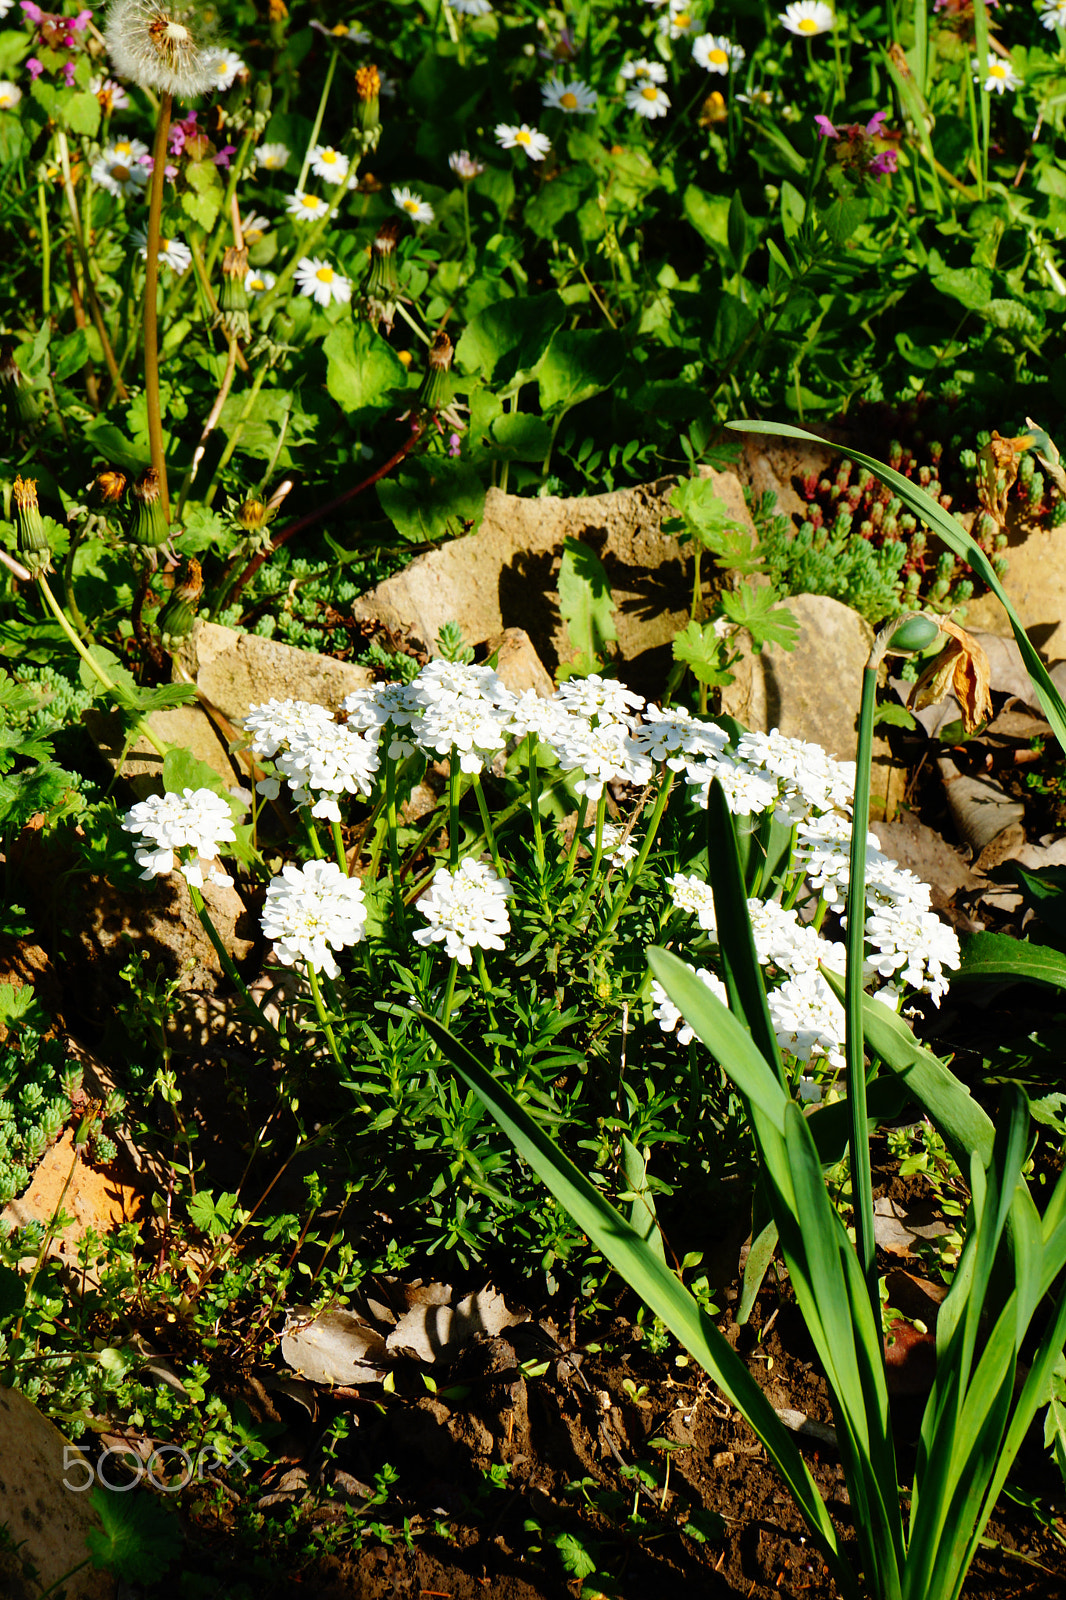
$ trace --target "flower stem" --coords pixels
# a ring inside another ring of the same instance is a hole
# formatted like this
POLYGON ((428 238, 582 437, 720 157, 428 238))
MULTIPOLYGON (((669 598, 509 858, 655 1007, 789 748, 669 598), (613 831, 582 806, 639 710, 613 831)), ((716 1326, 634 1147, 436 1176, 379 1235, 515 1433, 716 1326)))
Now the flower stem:
POLYGON ((345 876, 349 875, 347 859, 340 822, 335 817, 331 822, 331 832, 338 865, 345 876))
POLYGON ((170 516, 159 387, 158 318, 159 247, 168 137, 171 119, 172 97, 169 91, 163 91, 155 133, 147 228, 144 315, 144 354, 145 392, 151 464, 158 474, 160 501, 164 516, 169 522, 170 516))
POLYGON ((457 869, 459 862, 459 808, 461 775, 457 749, 453 744, 450 755, 448 784, 449 796, 449 865, 452 872, 457 869))
POLYGON ((442 1026, 447 1028, 450 1018, 458 966, 457 958, 452 958, 446 983, 442 1005, 441 1022, 442 1026))
MULTIPOLYGON (((122 703, 117 687, 100 663, 96 661, 74 630, 55 598, 43 575, 39 575, 36 580, 46 602, 59 624, 82 659, 105 689, 112 695, 116 702, 122 703)), ((136 731, 144 736, 163 759, 169 752, 169 747, 157 738, 144 718, 138 718, 134 724, 136 731)))
POLYGON ((601 794, 597 807, 593 857, 581 898, 574 914, 574 923, 578 922, 586 908, 598 873, 603 851, 603 836, 606 813, 607 798, 605 789, 601 794))
POLYGON ((494 867, 500 877, 504 877, 505 873, 498 849, 496 838, 481 781, 480 773, 474 777, 473 787, 481 816, 484 831, 488 844, 494 867))
POLYGON ((128 399, 128 392, 122 381, 104 321, 100 304, 92 278, 87 250, 79 216, 70 165, 69 150, 65 133, 60 128, 56 136, 64 189, 71 217, 72 231, 85 281, 85 290, 94 324, 100 337, 102 350, 114 390, 122 400, 128 399))
POLYGON ((543 833, 540 809, 540 780, 537 748, 538 742, 537 735, 531 732, 527 736, 527 755, 529 775, 529 789, 534 835, 534 846, 539 878, 543 880, 545 865, 543 833))
POLYGON ((586 796, 582 796, 576 818, 574 834, 568 854, 565 869, 564 881, 568 881, 573 873, 582 832, 587 812, 588 801, 586 796))
POLYGON ((50 270, 51 253, 46 191, 43 179, 38 178, 38 202, 41 249, 41 295, 42 317, 48 319, 51 312, 51 293, 50 270))
MULTIPOLYGON (((484 952, 480 946, 474 946, 474 958, 482 988, 485 995, 487 1008, 490 1022, 493 1032, 498 1032, 498 1024, 492 1000, 492 991, 488 975, 484 952)), ((500 1066, 500 1058, 499 1045, 495 1042, 493 1049, 496 1065, 500 1066)))
POLYGON ((307 961, 306 967, 315 1008, 330 1048, 331 1053, 337 1065, 343 1068, 343 1064, 332 1027, 324 1006, 316 971, 312 963, 307 961))
POLYGON ((386 824, 389 854, 391 887, 400 941, 406 940, 407 926, 400 874, 400 860, 397 833, 398 824, 396 796, 397 762, 386 754, 385 788, 386 796, 386 824))
POLYGON ((664 768, 665 775, 650 818, 644 841, 639 854, 623 884, 599 939, 593 949, 598 949, 613 930, 624 907, 630 897, 651 850, 675 779, 675 772, 664 768))
POLYGON ((214 949, 222 970, 241 999, 242 1006, 255 1028, 260 1029, 269 1035, 275 1048, 282 1049, 282 1043, 279 1035, 253 1000, 219 934, 208 911, 201 892, 196 885, 189 883, 188 888, 193 907, 214 949))
POLYGON ((330 60, 315 119, 306 149, 298 181, 296 187, 296 191, 303 191, 310 165, 312 148, 317 144, 328 99, 339 56, 339 50, 334 48, 330 60))

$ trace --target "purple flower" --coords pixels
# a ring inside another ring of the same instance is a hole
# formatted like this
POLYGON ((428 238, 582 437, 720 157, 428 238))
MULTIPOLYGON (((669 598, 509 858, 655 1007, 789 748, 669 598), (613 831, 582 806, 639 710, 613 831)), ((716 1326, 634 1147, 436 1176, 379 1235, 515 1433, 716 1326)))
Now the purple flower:
POLYGON ((34 0, 20 0, 21 6, 29 19, 38 24, 43 20, 43 14, 39 6, 34 3, 34 0))
POLYGON ((224 168, 229 168, 231 155, 235 152, 237 147, 231 143, 222 148, 212 159, 215 165, 224 168))
POLYGON ((72 61, 68 61, 63 68, 65 83, 68 88, 73 87, 75 79, 75 63, 72 61))
POLYGON ((878 182, 883 175, 889 175, 896 172, 898 163, 897 151, 891 150, 876 153, 867 167, 868 174, 878 182))
POLYGON ((814 121, 818 132, 818 136, 822 138, 829 138, 838 139, 840 135, 835 127, 832 123, 826 116, 819 114, 814 117, 814 121))
POLYGON ((868 137, 884 137, 884 125, 888 115, 888 111, 880 111, 875 114, 866 125, 865 132, 868 137))
POLYGON ((454 432, 450 434, 448 442, 448 454, 453 458, 459 456, 461 449, 461 443, 460 436, 454 432))
POLYGON ((31 79, 35 80, 43 73, 44 69, 43 65, 36 57, 32 57, 27 60, 26 65, 28 71, 31 79))

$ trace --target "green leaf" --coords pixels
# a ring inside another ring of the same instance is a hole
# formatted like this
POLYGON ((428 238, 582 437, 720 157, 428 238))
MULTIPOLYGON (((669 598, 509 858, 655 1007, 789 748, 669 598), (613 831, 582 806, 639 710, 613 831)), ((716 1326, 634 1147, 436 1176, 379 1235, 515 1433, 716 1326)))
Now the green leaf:
POLYGON ((874 719, 874 725, 885 725, 898 726, 911 729, 916 726, 915 719, 907 708, 895 702, 885 702, 877 707, 874 719))
MULTIPOLYGON (((181 794, 185 788, 198 789, 205 788, 230 800, 221 776, 210 766, 197 758, 189 750, 175 747, 168 750, 163 762, 163 780, 165 793, 181 794)), ((244 809, 243 803, 237 802, 239 808, 238 815, 242 814, 244 809)))
POLYGON ((366 322, 353 323, 345 322, 334 325, 322 344, 327 359, 327 387, 330 394, 348 415, 358 414, 387 404, 393 390, 406 388, 407 371, 390 345, 366 322))
POLYGON ((85 329, 78 328, 52 346, 55 365, 53 376, 56 382, 62 382, 85 366, 88 356, 88 337, 85 329))
POLYGON ((834 201, 820 216, 820 223, 833 244, 839 246, 843 245, 866 219, 869 211, 869 202, 848 197, 841 197, 834 201))
POLYGON ((551 415, 559 415, 608 388, 621 370, 625 356, 625 345, 621 335, 612 330, 559 331, 553 338, 539 370, 540 399, 542 410, 551 415))
POLYGON ((674 660, 683 664, 691 670, 697 681, 710 687, 724 686, 734 681, 734 675, 722 665, 723 642, 715 632, 713 623, 702 625, 690 619, 686 628, 675 636, 672 648, 674 660))
POLYGON ((568 537, 564 542, 558 585, 561 615, 567 626, 571 648, 582 657, 602 661, 606 656, 605 646, 618 638, 613 620, 614 602, 606 571, 592 549, 568 537))
POLYGON ((60 102, 63 123, 74 134, 94 139, 98 131, 101 117, 101 107, 95 94, 86 92, 72 94, 60 102))
POLYGON ((990 305, 992 297, 992 273, 985 267, 970 267, 961 269, 947 269, 932 275, 933 288, 958 301, 969 309, 982 312, 990 305))
POLYGON ((710 194, 690 183, 682 195, 682 212, 702 238, 714 251, 723 265, 730 266, 729 221, 730 199, 723 194, 715 195, 710 194))
POLYGON ((0 1326, 22 1312, 25 1306, 26 1286, 18 1272, 8 1266, 0 1266, 0 1326))
POLYGON ((175 1510, 156 1497, 136 1491, 132 1494, 119 1494, 97 1487, 89 1497, 101 1523, 99 1528, 89 1527, 85 1537, 94 1566, 108 1571, 122 1582, 129 1584, 155 1584, 180 1553, 185 1542, 175 1510))
POLYGON ((479 525, 484 505, 485 488, 473 466, 467 461, 434 455, 410 460, 398 477, 379 481, 377 491, 382 508, 401 536, 415 542, 433 541, 447 535, 456 536, 479 525))
MULTIPOLYGON (((790 1490, 841 1588, 850 1596, 858 1594, 855 1578, 811 1475, 796 1446, 746 1366, 691 1295, 577 1167, 561 1151, 499 1081, 497 1076, 433 1018, 421 1013, 421 1021, 463 1082, 478 1095, 519 1152, 600 1252, 706 1370, 755 1431, 790 1490)), ((743 1029, 725 1012, 746 1046, 755 1050, 743 1029)), ((689 973, 692 983, 709 999, 713 999, 698 978, 689 973)))
MULTIPOLYGON (((985 553, 959 523, 923 490, 882 462, 861 452, 851 450, 851 459, 867 467, 902 499, 907 508, 924 521, 953 552, 972 567, 981 580, 994 592, 1005 608, 1028 673, 1035 687, 1046 718, 1051 725, 1062 748, 1066 752, 1066 704, 1022 626, 999 577, 985 553)), ((744 421, 726 424, 733 431, 777 435, 821 444, 825 442, 804 429, 774 422, 744 421)))
POLYGON ((753 584, 744 584, 734 591, 723 591, 721 598, 722 609, 734 623, 750 632, 756 653, 768 643, 777 643, 786 651, 793 651, 798 641, 801 626, 790 611, 777 604, 779 597, 776 590, 768 586, 757 587, 753 584))
POLYGON ((500 415, 491 426, 492 454, 499 459, 512 459, 526 461, 544 461, 551 441, 551 429, 543 418, 527 413, 511 412, 500 415))
POLYGON ((758 319, 751 307, 735 295, 722 291, 718 297, 713 328, 706 347, 707 359, 713 363, 724 363, 733 359, 758 328, 758 319))
POLYGON ((597 1564, 594 1558, 589 1554, 584 1545, 576 1536, 568 1532, 561 1532, 555 1536, 555 1546, 565 1571, 580 1582, 595 1572, 597 1564))
POLYGON ((648 1184, 646 1163, 640 1152, 624 1132, 621 1136, 621 1149, 626 1185, 633 1198, 631 1202, 629 1220, 634 1230, 665 1264, 666 1259, 664 1244, 659 1226, 652 1192, 648 1184))
POLYGON ((462 372, 476 373, 495 390, 507 393, 536 368, 547 350, 554 334, 562 325, 567 314, 565 302, 554 292, 517 299, 500 300, 486 307, 473 318, 458 341, 455 356, 456 364, 462 372))
POLYGON ((190 189, 181 196, 181 206, 187 216, 206 232, 210 232, 214 226, 221 208, 222 195, 218 191, 202 194, 190 189))
POLYGON ((984 932, 963 937, 961 941, 962 964, 952 981, 953 987, 958 982, 999 980, 1040 983, 1058 988, 1066 988, 1066 955, 1051 947, 1035 945, 1007 934, 984 932))

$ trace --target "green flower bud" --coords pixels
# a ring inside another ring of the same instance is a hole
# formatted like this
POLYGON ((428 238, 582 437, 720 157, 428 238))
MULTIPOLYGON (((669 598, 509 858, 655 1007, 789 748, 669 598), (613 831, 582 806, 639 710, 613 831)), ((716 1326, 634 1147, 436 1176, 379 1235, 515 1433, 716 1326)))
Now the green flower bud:
POLYGON ((934 619, 924 615, 909 617, 892 635, 887 648, 894 653, 912 653, 928 649, 940 635, 940 630, 934 619))
POLYGON ((158 473, 154 468, 149 468, 130 486, 134 504, 134 514, 127 535, 128 542, 145 549, 156 550, 166 545, 170 538, 170 530, 160 500, 158 473))
POLYGON ((18 554, 27 569, 35 578, 51 571, 51 549, 38 504, 36 481, 17 476, 12 488, 16 507, 18 532, 17 543, 18 554))
POLYGON ((225 250, 222 269, 223 279, 220 306, 222 327, 229 337, 247 340, 250 334, 250 323, 248 311, 248 298, 245 283, 248 267, 248 249, 231 246, 225 250))
POLYGON ((438 411, 452 399, 452 387, 448 376, 453 360, 453 347, 447 334, 441 331, 434 338, 429 348, 427 370, 418 398, 419 406, 430 411, 438 411))
POLYGON ((170 597, 160 612, 157 621, 163 647, 170 653, 174 653, 191 631, 203 586, 200 564, 194 557, 186 557, 175 580, 170 597))

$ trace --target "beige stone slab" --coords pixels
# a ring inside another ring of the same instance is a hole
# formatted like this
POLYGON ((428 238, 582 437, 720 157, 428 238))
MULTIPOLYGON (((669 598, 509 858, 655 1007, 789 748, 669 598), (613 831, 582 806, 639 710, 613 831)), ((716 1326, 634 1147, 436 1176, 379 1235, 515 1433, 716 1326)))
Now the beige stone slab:
POLYGON ((228 720, 238 726, 253 704, 290 697, 320 703, 335 712, 347 694, 374 681, 372 673, 366 668, 213 623, 198 621, 175 661, 175 678, 185 673, 228 720))

